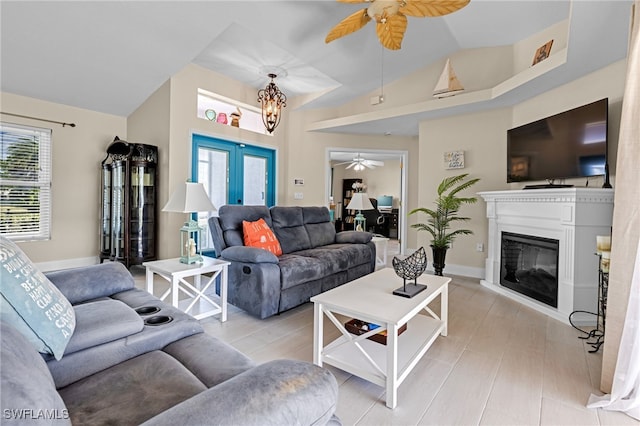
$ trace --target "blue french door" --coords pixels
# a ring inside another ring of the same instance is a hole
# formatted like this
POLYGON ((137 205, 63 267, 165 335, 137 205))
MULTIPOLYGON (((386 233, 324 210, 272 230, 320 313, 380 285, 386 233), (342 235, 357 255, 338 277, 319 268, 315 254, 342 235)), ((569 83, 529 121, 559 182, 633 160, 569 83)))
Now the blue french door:
MULTIPOLYGON (((264 205, 271 208, 275 203, 275 151, 269 149, 202 135, 193 135, 192 144, 192 181, 202 183, 216 209, 225 204, 254 205, 264 205)), ((208 230, 207 221, 209 212, 198 215, 198 223, 207 230, 203 248, 212 246, 208 230)))

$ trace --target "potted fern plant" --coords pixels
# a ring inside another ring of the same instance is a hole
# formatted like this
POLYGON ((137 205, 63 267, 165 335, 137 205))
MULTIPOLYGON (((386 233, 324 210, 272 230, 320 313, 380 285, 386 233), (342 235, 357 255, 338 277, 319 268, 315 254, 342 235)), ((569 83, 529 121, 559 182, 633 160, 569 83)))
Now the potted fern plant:
POLYGON ((409 214, 423 213, 427 215, 427 223, 417 223, 410 226, 420 231, 427 231, 432 237, 431 244, 435 274, 441 276, 445 265, 446 251, 457 236, 473 234, 472 230, 464 229, 451 229, 458 222, 467 222, 470 218, 457 215, 462 204, 471 204, 477 201, 477 197, 462 197, 458 194, 467 189, 479 181, 479 178, 467 179, 468 174, 462 174, 457 176, 447 177, 437 187, 436 209, 420 208, 413 209, 409 214))

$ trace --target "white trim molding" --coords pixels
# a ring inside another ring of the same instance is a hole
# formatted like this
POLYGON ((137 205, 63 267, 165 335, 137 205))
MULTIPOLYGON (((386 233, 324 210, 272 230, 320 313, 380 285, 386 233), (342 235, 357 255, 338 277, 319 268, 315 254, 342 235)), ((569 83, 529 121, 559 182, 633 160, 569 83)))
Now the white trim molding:
MULTIPOLYGON (((485 277, 481 284, 565 323, 569 323, 569 315, 576 310, 597 313, 598 279, 598 258, 596 254, 596 235, 611 235, 614 189, 566 188, 540 189, 482 192, 478 194, 487 202, 488 234, 488 247, 485 265, 485 277), (501 232, 507 232, 551 239, 559 241, 558 266, 558 307, 554 308, 500 285, 501 232)), ((576 315, 573 322, 584 324, 595 323, 596 317, 588 314, 576 315)))

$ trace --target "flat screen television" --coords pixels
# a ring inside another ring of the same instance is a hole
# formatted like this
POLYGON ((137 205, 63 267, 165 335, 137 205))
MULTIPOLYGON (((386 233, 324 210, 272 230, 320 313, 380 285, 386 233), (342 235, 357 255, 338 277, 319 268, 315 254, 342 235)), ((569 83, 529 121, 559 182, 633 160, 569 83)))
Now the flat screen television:
POLYGON ((552 116, 507 130, 507 182, 546 181, 550 184, 536 186, 571 186, 569 185, 554 185, 554 181, 561 179, 587 177, 604 175, 607 162, 608 99, 606 98, 552 116))

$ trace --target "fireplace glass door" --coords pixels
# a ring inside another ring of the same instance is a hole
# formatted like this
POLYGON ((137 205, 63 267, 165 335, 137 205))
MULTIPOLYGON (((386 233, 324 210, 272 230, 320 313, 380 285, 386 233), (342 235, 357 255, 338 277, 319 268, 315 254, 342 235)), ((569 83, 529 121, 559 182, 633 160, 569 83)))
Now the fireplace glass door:
POLYGON ((558 254, 559 244, 558 240, 512 233, 502 232, 501 248, 500 283, 503 286, 553 307, 557 309, 558 289, 558 254))

